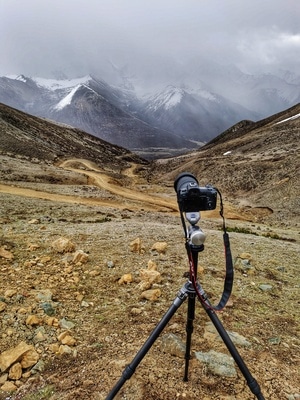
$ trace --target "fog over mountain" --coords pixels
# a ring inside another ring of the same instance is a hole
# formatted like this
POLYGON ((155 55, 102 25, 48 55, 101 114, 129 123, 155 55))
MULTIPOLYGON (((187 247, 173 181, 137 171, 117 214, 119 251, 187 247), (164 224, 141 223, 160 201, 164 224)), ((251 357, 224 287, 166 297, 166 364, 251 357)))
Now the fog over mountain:
MULTIPOLYGON (((81 87, 80 91, 74 86, 56 92, 51 101, 42 96, 36 102, 37 89, 29 85, 30 77, 36 83, 38 77, 59 80, 72 80, 88 76, 103 83, 101 91, 96 93, 110 103, 108 115, 122 115, 122 127, 117 133, 121 135, 132 126, 137 133, 140 122, 150 126, 148 138, 154 133, 151 129, 169 132, 200 143, 207 141, 239 121, 245 119, 258 120, 299 103, 300 83, 300 4, 298 0, 247 0, 240 2, 233 0, 220 1, 172 0, 144 2, 133 0, 128 3, 121 0, 92 0, 87 3, 80 0, 73 2, 27 0, 26 4, 12 0, 1 5, 0 20, 1 63, 0 76, 13 77, 23 76, 27 79, 26 96, 33 96, 33 104, 28 99, 23 99, 24 85, 20 84, 16 92, 7 91, 8 80, 1 88, 2 92, 0 101, 36 115, 54 118, 59 121, 72 124, 91 133, 100 131, 99 121, 88 121, 76 112, 76 119, 70 109, 61 107, 70 97, 83 100, 91 99, 92 87, 81 87), (37 107, 43 108, 47 113, 37 112, 37 107), (131 121, 127 127, 123 124, 124 120, 131 121)), ((99 107, 89 115, 104 116, 104 103, 99 97, 92 102, 99 107)), ((106 120, 107 130, 111 123, 106 120)), ((115 140, 115 144, 125 144, 115 140)), ((111 137, 103 136, 107 141, 111 137)))
MULTIPOLYGON (((62 73, 71 78, 82 76, 91 73, 101 77, 110 83, 116 78, 112 67, 117 67, 139 81, 141 90, 153 89, 155 85, 178 82, 179 75, 185 79, 189 77, 193 79, 199 72, 199 67, 206 69, 204 82, 216 79, 215 63, 225 66, 234 65, 245 73, 258 74, 286 70, 294 73, 300 70, 300 5, 298 0, 245 0, 241 2, 234 0, 221 1, 217 0, 154 0, 150 2, 114 0, 64 1, 54 0, 50 1, 28 0, 24 2, 10 0, 0 4, 0 30, 1 58, 0 75, 13 74, 31 76, 56 77, 62 73)), ((227 90, 227 82, 219 78, 217 92, 227 90)))

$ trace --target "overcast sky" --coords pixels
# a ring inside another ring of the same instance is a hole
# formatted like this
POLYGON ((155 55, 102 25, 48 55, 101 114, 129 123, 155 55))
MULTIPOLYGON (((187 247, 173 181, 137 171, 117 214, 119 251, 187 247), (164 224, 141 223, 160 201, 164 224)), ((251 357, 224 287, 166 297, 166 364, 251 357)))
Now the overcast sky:
POLYGON ((155 66, 155 73, 159 74, 160 67, 192 62, 201 58, 223 63, 233 63, 245 72, 267 72, 277 68, 287 69, 300 74, 300 0, 0 0, 0 75, 22 73, 26 75, 50 77, 53 72, 61 71, 72 77, 104 71, 112 63, 120 67, 126 65, 155 66))

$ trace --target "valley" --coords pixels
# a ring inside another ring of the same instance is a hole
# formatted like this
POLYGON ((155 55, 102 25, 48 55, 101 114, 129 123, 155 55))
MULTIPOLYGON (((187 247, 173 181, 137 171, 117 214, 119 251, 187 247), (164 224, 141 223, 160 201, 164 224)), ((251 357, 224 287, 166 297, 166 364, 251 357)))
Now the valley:
MULTIPOLYGON (((256 124, 242 124, 233 128, 202 149, 177 157, 149 162, 129 151, 72 128, 42 120, 0 104, 0 220, 1 224, 0 245, 0 400, 104 400, 123 372, 172 303, 181 287, 186 283, 189 270, 184 238, 173 182, 179 172, 188 171, 194 174, 204 186, 208 181, 221 190, 235 271, 233 290, 226 308, 218 314, 225 328, 238 341, 236 345, 247 366, 260 385, 266 400, 296 400, 300 394, 297 382, 299 367, 299 186, 299 117, 299 105, 256 124)), ((197 400, 253 400, 253 395, 236 366, 228 376, 227 360, 218 372, 206 358, 216 354, 224 361, 228 351, 211 326, 201 304, 197 302, 188 382, 183 382, 187 311, 185 302, 178 310, 130 379, 117 394, 116 400, 197 400)), ((225 262, 218 202, 216 210, 201 213, 199 225, 207 236, 203 252, 199 253, 198 278, 212 303, 217 304, 223 289, 225 262)))
MULTIPOLYGON (((63 160, 55 166, 2 156, 2 164, 7 166, 6 173, 1 175, 0 208, 2 230, 0 260, 2 320, 1 351, 15 349, 22 341, 33 346, 38 355, 37 369, 27 368, 19 379, 7 377, 0 390, 0 399, 24 400, 36 398, 54 400, 103 400, 165 312, 183 284, 188 267, 175 193, 171 182, 149 183, 144 168, 134 163, 119 171, 103 169, 95 162, 72 158, 63 160), (153 264, 161 280, 149 284, 151 289, 160 294, 154 301, 143 296, 143 271, 148 269, 153 264), (54 243, 63 237, 73 248, 59 250, 54 243), (156 243, 164 243, 166 247, 162 252, 156 243), (61 342, 67 333, 69 341, 61 342), (43 309, 46 303, 52 312, 43 309)), ((248 220, 227 200, 225 206, 228 227, 233 228, 230 237, 236 272, 234 288, 228 307, 219 315, 225 328, 242 335, 251 343, 250 347, 237 346, 245 362, 260 384, 266 399, 287 399, 297 395, 298 347, 299 312, 295 307, 299 285, 297 278, 299 243, 296 231, 279 230, 248 220), (278 240, 271 237, 279 233, 278 240)), ((152 400, 195 399, 201 397, 207 400, 235 398, 249 400, 253 397, 240 372, 234 377, 219 376, 210 372, 209 367, 196 359, 193 352, 214 350, 226 354, 226 348, 210 331, 209 322, 199 302, 196 310, 195 327, 192 339, 192 356, 188 382, 182 383, 184 360, 182 355, 172 355, 172 350, 163 350, 163 341, 171 333, 185 343, 186 303, 180 308, 131 378, 120 391, 115 399, 152 400)), ((222 292, 224 267, 221 222, 216 209, 213 213, 203 213, 200 225, 207 235, 204 252, 199 255, 199 279, 214 304, 222 292)))

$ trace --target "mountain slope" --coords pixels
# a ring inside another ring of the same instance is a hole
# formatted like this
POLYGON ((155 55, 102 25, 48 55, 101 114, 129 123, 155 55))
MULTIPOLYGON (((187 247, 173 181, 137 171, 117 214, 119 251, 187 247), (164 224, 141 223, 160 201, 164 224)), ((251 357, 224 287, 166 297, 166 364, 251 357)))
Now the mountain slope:
POLYGON ((161 92, 151 97, 145 101, 143 109, 143 118, 150 124, 155 124, 160 128, 169 130, 190 139, 200 142, 206 142, 210 140, 219 133, 230 126, 234 123, 239 121, 242 114, 246 118, 257 119, 258 115, 216 94, 205 90, 193 90, 175 87, 176 86, 169 86, 161 92))
POLYGON ((103 165, 113 166, 119 168, 128 161, 134 161, 143 164, 147 162, 135 154, 121 147, 111 144, 84 132, 74 128, 61 125, 29 115, 0 103, 0 149, 3 154, 9 153, 37 159, 46 160, 52 162, 60 158, 71 157, 84 158, 92 160, 100 160, 103 165))
POLYGON ((194 173, 201 185, 210 183, 219 188, 225 196, 234 200, 248 216, 262 222, 266 220, 283 226, 287 225, 300 226, 299 209, 300 205, 299 201, 300 185, 299 177, 300 169, 300 103, 290 109, 255 123, 245 121, 236 125, 219 136, 202 148, 187 155, 156 163, 156 174, 162 174, 165 181, 174 180, 179 172, 188 171, 194 173))
POLYGON ((138 151, 152 147, 179 148, 191 148, 195 147, 192 143, 169 132, 154 128, 117 107, 91 88, 85 85, 81 85, 73 89, 71 93, 57 104, 49 113, 49 117, 54 120, 76 126, 96 136, 112 143, 138 151))

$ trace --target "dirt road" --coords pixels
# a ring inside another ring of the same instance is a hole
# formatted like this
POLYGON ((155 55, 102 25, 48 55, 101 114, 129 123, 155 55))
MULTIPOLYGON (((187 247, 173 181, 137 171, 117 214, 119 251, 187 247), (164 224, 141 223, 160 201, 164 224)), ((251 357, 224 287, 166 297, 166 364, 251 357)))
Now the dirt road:
MULTIPOLYGON (((174 200, 170 199, 167 200, 157 196, 151 196, 147 194, 140 192, 135 189, 133 190, 122 186, 103 171, 97 167, 91 162, 86 160, 85 160, 68 160, 61 163, 60 167, 79 173, 83 173, 90 178, 92 178, 93 183, 97 186, 110 192, 116 195, 135 201, 140 201, 144 203, 165 208, 172 211, 178 211, 178 205, 174 200), (81 169, 72 167, 74 163, 78 164, 79 163, 85 168, 84 173, 81 169)), ((131 167, 123 172, 123 175, 131 178, 134 184, 136 177, 134 170, 137 165, 132 165, 131 167)))
POLYGON ((124 187, 105 172, 88 160, 76 159, 70 159, 62 162, 59 167, 82 174, 88 177, 91 184, 107 191, 121 198, 111 199, 87 198, 80 196, 76 196, 61 194, 57 194, 39 190, 2 184, 0 184, 0 193, 5 193, 33 198, 44 199, 60 202, 79 204, 103 206, 121 209, 128 208, 132 210, 137 210, 142 208, 145 210, 154 211, 177 212, 178 208, 177 203, 173 200, 147 194, 137 190, 134 184, 136 177, 134 173, 135 165, 133 165, 128 169, 123 172, 124 176, 132 180, 134 189, 124 187), (129 200, 129 203, 123 200, 129 200))
MULTIPOLYGON (((165 197, 150 194, 146 192, 149 188, 149 184, 139 175, 135 172, 139 165, 132 163, 130 167, 120 172, 121 176, 116 179, 108 172, 101 169, 95 164, 88 160, 82 159, 69 159, 60 163, 57 167, 83 175, 87 178, 88 185, 102 189, 112 194, 111 198, 107 199, 94 196, 87 197, 81 196, 79 190, 78 195, 60 193, 55 193, 50 189, 46 191, 30 188, 0 183, 0 193, 4 193, 13 195, 65 203, 109 207, 122 210, 127 209, 133 211, 137 211, 142 209, 146 211, 155 211, 171 213, 178 213, 178 206, 175 194, 172 196, 165 193, 165 197), (123 185, 122 176, 127 186, 123 185)), ((225 212, 225 217, 229 219, 242 220, 250 220, 246 217, 238 210, 229 203, 226 203, 225 212)), ((203 212, 206 218, 219 218, 219 211, 217 206, 216 210, 203 212)), ((151 191, 157 193, 161 192, 161 187, 154 188, 151 184, 151 191)))

